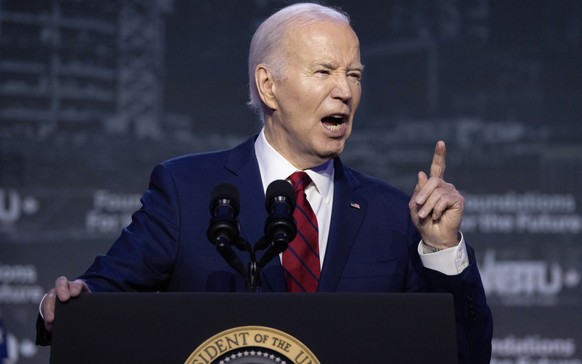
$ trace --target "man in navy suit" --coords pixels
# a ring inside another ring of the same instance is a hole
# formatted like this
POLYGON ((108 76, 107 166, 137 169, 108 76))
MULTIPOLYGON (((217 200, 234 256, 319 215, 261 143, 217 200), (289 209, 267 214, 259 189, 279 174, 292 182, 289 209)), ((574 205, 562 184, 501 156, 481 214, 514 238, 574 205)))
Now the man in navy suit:
MULTIPOLYGON (((459 230, 463 212, 463 198, 453 185, 443 180, 445 165, 445 143, 437 142, 429 174, 420 171, 412 199, 381 180, 360 173, 344 165, 339 157, 351 132, 355 113, 360 102, 363 67, 360 61, 359 41, 346 15, 334 9, 314 4, 297 4, 282 9, 263 22, 253 37, 249 55, 250 103, 265 122, 261 132, 231 150, 179 157, 160 164, 153 171, 148 189, 142 197, 142 206, 105 256, 98 256, 86 273, 72 281, 60 276, 41 303, 41 330, 50 332, 54 319, 55 299, 66 301, 84 292, 123 291, 245 291, 245 280, 225 262, 207 238, 209 196, 216 185, 225 182, 234 185, 240 192, 239 233, 249 242, 258 241, 264 234, 264 223, 267 216, 264 206, 266 187, 274 180, 287 178, 295 171, 305 171, 313 181, 305 191, 319 223, 319 249, 321 272, 317 292, 450 292, 454 296, 460 361, 470 363, 488 363, 491 355, 492 320, 472 249, 465 242, 459 230)), ((283 292, 287 291, 281 259, 275 258, 261 270, 262 291, 283 292)), ((40 343, 48 332, 40 332, 40 343)))

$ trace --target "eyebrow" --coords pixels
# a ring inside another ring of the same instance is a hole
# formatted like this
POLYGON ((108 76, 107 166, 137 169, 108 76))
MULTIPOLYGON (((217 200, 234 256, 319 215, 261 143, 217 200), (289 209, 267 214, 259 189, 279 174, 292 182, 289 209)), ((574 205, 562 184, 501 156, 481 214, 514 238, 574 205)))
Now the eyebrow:
POLYGON ((325 61, 321 61, 323 62, 317 62, 316 65, 317 66, 323 67, 329 69, 333 69, 337 68, 337 66, 331 62, 325 61))
MULTIPOLYGON (((322 62, 318 62, 314 65, 330 69, 335 69, 337 68, 336 64, 328 61, 320 61, 322 62)), ((354 67, 348 67, 348 70, 353 71, 358 71, 363 72, 364 70, 364 65, 361 65, 361 64, 354 67)))

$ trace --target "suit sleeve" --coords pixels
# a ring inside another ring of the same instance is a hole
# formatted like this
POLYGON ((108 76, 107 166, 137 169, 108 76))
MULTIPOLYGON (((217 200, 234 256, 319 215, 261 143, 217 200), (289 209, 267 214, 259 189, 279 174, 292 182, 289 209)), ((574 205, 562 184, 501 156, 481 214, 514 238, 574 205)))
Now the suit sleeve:
POLYGON ((452 294, 455 307, 455 312, 457 336, 457 344, 459 352, 459 363, 489 363, 491 355, 491 345, 493 326, 492 316, 487 303, 483 286, 475 258, 474 250, 466 244, 469 261, 469 266, 460 274, 453 276, 449 276, 431 269, 425 268, 425 276, 428 292, 448 292, 452 294))
POLYGON ((179 242, 180 210, 180 203, 171 174, 163 164, 157 166, 152 173, 149 187, 141 199, 142 207, 133 214, 131 224, 125 228, 105 256, 97 256, 90 268, 79 278, 85 280, 93 292, 116 291, 157 291, 164 290, 171 274, 179 242))

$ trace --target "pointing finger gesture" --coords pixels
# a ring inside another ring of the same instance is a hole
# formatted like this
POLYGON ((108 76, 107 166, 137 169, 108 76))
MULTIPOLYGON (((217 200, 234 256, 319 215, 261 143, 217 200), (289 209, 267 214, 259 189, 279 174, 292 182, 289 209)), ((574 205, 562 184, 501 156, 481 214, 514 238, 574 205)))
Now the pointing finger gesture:
POLYGON ((438 248, 446 248, 454 246, 458 243, 459 230, 462 218, 464 203, 464 199, 455 186, 444 181, 444 175, 446 164, 446 144, 442 141, 437 141, 430 169, 430 178, 422 171, 418 173, 418 181, 415 187, 409 206, 412 220, 419 231, 425 243, 438 248))

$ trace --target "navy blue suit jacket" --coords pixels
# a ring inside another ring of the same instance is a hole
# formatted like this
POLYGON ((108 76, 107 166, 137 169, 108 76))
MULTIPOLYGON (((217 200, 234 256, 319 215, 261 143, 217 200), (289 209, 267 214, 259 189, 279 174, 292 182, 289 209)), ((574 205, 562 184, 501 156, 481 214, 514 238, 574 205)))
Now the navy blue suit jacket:
MULTIPOLYGON (((218 183, 226 182, 235 185, 240 193, 240 234, 252 244, 262 237, 267 213, 264 206, 264 194, 254 148, 255 137, 230 150, 178 157, 158 165, 153 171, 148 189, 142 197, 143 207, 133 215, 132 223, 127 227, 105 256, 99 256, 82 277, 94 291, 245 291, 245 281, 223 259, 208 240, 206 233, 210 216, 209 209, 209 195, 218 183)), ((492 322, 472 248, 468 247, 470 265, 462 274, 452 277, 424 268, 421 264, 417 249, 420 238, 409 216, 408 196, 380 180, 360 173, 347 167, 337 158, 335 162, 334 198, 329 240, 319 284, 319 292, 449 292, 453 294, 456 310, 458 340, 461 362, 489 363, 492 322)), ((284 277, 279 259, 274 259, 261 270, 262 291, 286 292, 284 277)), ((248 253, 240 254, 240 258, 248 261, 248 253)))

